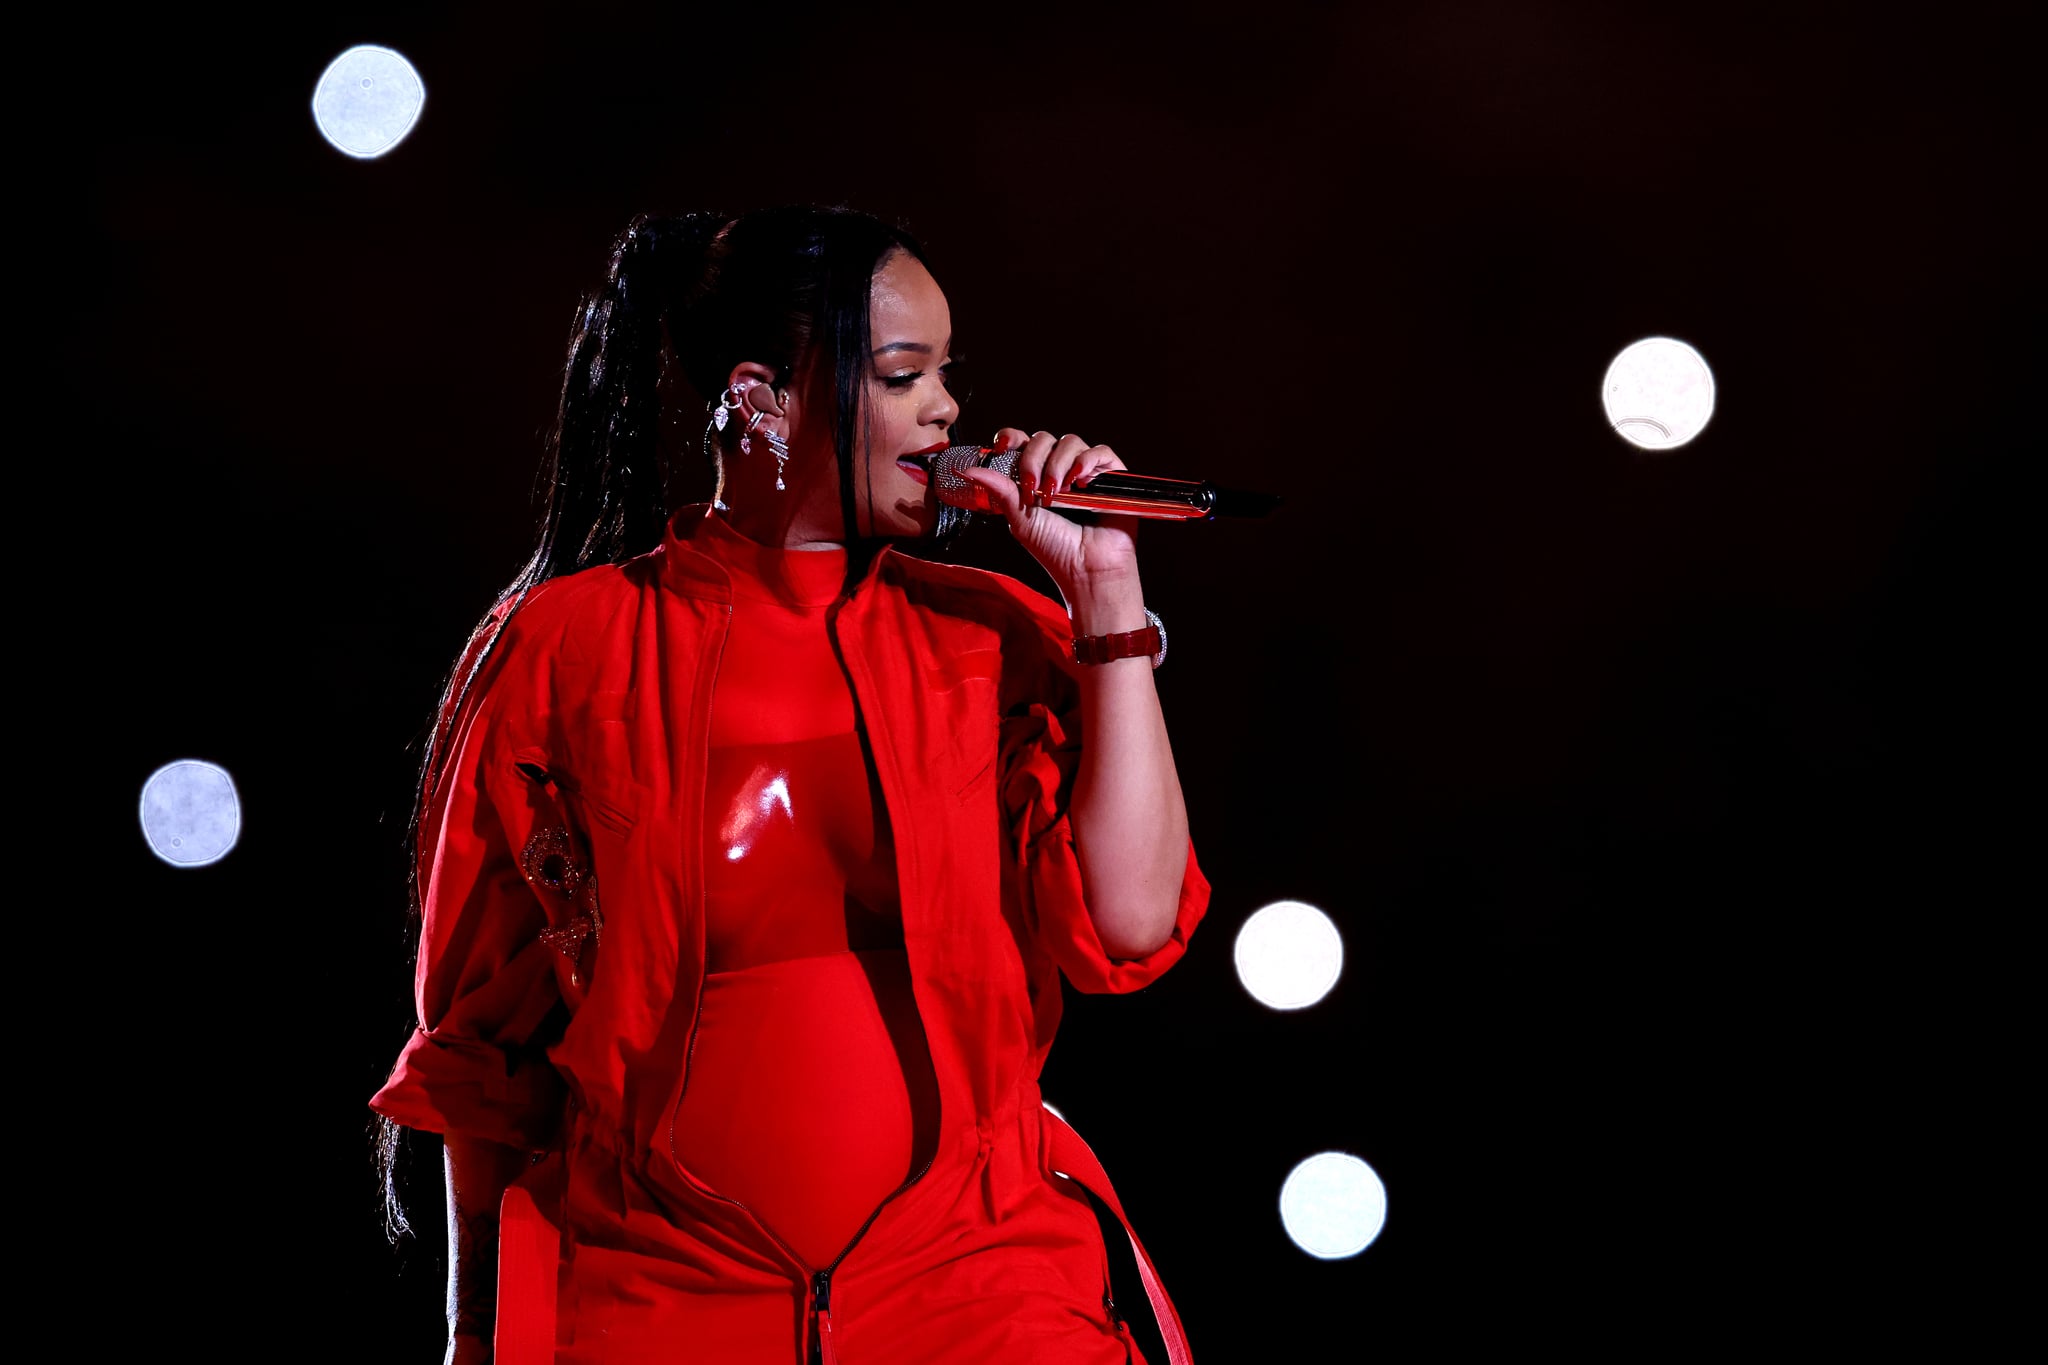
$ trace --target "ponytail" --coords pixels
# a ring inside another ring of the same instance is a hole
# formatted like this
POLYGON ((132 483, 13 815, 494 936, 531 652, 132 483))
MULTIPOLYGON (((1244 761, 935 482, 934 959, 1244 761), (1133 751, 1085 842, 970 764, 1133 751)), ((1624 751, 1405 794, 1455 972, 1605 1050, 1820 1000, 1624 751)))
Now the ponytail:
POLYGON ((661 464, 659 447, 663 322, 674 298, 694 287, 707 248, 726 223, 722 217, 702 214, 664 220, 643 214, 632 220, 614 244, 604 284, 580 302, 573 325, 555 431, 540 475, 548 495, 533 556, 508 590, 516 594, 551 577, 640 554, 659 541, 667 517, 668 472, 661 464))

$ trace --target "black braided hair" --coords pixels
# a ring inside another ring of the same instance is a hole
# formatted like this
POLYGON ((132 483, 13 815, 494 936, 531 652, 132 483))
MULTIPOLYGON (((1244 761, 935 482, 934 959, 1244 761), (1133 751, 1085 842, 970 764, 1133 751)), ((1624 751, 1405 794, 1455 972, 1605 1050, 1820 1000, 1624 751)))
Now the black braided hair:
MULTIPOLYGON (((579 300, 572 324, 558 415, 536 482, 542 508, 532 554, 475 629, 443 684, 426 740, 408 831, 408 849, 415 852, 447 744, 467 696, 505 626, 533 588, 551 578, 640 555, 660 544, 676 480, 662 457, 661 383, 670 360, 701 404, 715 402, 734 366, 748 361, 770 366, 780 388, 811 364, 834 383, 833 432, 847 536, 855 536, 855 453, 865 418, 864 394, 870 379, 869 297, 874 275, 895 251, 925 261, 923 247, 903 228, 848 208, 796 205, 761 209, 735 217, 714 213, 635 217, 614 240, 603 284, 579 300)), ((410 1232, 398 1191, 400 1129, 381 1116, 372 1128, 388 1235, 394 1242, 410 1232)), ((422 906, 416 857, 408 858, 408 900, 415 932, 422 906)), ((713 447, 713 475, 722 492, 721 452, 713 447)))

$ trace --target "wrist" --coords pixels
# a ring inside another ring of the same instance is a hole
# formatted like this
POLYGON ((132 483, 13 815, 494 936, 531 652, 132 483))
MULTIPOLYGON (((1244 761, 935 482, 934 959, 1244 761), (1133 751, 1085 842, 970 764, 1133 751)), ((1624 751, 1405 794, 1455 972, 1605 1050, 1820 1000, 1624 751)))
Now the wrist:
POLYGON ((1061 589, 1076 636, 1118 633, 1143 628, 1148 624, 1142 587, 1135 572, 1093 576, 1071 585, 1062 584, 1061 589))

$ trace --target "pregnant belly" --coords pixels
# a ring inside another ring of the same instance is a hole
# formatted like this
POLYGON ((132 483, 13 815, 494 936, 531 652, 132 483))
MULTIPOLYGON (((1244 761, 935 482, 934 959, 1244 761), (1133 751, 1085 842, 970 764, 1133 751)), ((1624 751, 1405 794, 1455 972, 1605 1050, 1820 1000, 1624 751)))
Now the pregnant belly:
POLYGON ((688 1174, 717 1193, 745 1205, 812 1270, 829 1265, 881 1203, 927 1162, 936 1145, 938 1095, 902 949, 872 949, 805 957, 708 974, 675 1130, 676 1152, 688 1174))

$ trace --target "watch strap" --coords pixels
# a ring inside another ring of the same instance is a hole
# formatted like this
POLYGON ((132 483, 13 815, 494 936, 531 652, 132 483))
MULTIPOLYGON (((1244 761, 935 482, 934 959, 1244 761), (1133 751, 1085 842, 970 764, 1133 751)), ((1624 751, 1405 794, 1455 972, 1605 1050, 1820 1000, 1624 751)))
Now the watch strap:
POLYGON ((1163 623, 1154 611, 1146 610, 1149 625, 1129 632, 1075 637, 1072 642, 1073 657, 1076 663, 1087 665, 1103 664, 1124 658, 1150 656, 1156 669, 1163 661, 1166 649, 1166 635, 1163 623))

